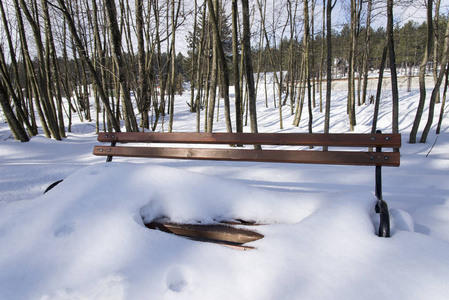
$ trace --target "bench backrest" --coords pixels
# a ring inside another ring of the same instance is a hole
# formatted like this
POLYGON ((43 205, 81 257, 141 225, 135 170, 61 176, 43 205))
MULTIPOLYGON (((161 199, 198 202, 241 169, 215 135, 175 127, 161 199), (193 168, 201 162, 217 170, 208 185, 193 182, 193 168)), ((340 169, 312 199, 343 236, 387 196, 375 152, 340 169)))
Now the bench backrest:
POLYGON ((386 166, 400 166, 400 153, 391 151, 401 147, 401 134, 353 134, 293 133, 171 133, 149 132, 120 132, 118 133, 99 133, 98 142, 110 142, 111 146, 94 146, 93 155, 108 156, 110 160, 113 156, 188 159, 246 161, 296 163, 349 165, 386 166), (340 149, 336 151, 270 149, 257 150, 239 147, 232 147, 232 145, 259 145, 316 146, 335 147, 340 149), (192 147, 193 144, 218 145, 228 145, 224 148, 204 148, 192 147), (171 145, 154 145, 148 146, 138 145, 132 146, 131 143, 140 144, 185 144, 179 148, 171 145), (376 148, 375 152, 359 148, 376 148), (389 148, 389 151, 384 151, 384 148, 389 148), (118 143, 124 143, 118 147, 118 143))

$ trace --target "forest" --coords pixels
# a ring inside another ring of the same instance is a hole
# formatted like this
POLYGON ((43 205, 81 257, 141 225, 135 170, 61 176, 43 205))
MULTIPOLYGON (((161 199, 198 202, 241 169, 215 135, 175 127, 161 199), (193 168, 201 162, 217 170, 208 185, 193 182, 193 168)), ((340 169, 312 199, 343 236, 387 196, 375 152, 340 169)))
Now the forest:
MULTIPOLYGON (((25 142, 38 133, 38 126, 46 137, 61 140, 71 129, 72 116, 76 114, 83 120, 96 122, 96 131, 134 131, 155 130, 162 117, 168 117, 168 132, 173 130, 175 96, 189 90, 191 99, 187 104, 198 125, 190 131, 213 132, 214 115, 221 113, 225 115, 227 132, 243 132, 244 116, 249 117, 251 132, 257 132, 256 98, 262 84, 267 89, 267 74, 274 80, 272 84, 276 90, 274 99, 265 99, 266 106, 278 107, 280 129, 284 127, 282 107, 288 105, 297 125, 304 113, 309 119, 309 133, 313 123, 312 106, 325 115, 324 132, 328 132, 332 80, 345 80, 347 84, 347 113, 351 132, 357 123, 356 106, 371 105, 379 106, 384 72, 388 70, 393 98, 392 115, 392 132, 398 132, 398 76, 419 79, 420 99, 409 141, 415 144, 418 127, 423 118, 424 105, 429 105, 429 116, 420 142, 425 142, 432 122, 435 103, 442 101, 439 123, 443 118, 448 78, 447 58, 449 43, 449 23, 439 0, 424 0, 416 9, 425 12, 426 20, 397 22, 394 12, 404 7, 416 5, 418 1, 336 0, 284 0, 278 1, 256 0, 103 0, 7 0, 0 2, 1 25, 0 56, 0 100, 3 118, 8 124, 15 139, 25 142), (378 81, 377 92, 367 92, 368 79, 374 76, 378 81), (221 98, 225 102, 224 112, 218 112, 216 107, 221 98), (425 103, 426 92, 429 88, 432 92, 430 103, 425 103), (433 78, 434 86, 425 86, 425 77, 433 78), (230 105, 235 107, 235 120, 231 120, 230 105)), ((375 131, 376 114, 372 124, 375 131)))

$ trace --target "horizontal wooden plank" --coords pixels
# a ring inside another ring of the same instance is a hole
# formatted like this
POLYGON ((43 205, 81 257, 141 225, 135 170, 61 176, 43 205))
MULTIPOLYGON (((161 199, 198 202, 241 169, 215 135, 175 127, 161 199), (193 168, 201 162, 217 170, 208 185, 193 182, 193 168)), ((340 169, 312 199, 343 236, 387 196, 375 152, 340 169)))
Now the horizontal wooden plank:
POLYGON ((308 151, 304 150, 300 151, 290 150, 254 150, 234 148, 226 149, 194 148, 177 148, 155 147, 138 147, 118 146, 114 147, 106 146, 94 146, 93 155, 108 156, 139 157, 160 158, 185 159, 210 160, 241 161, 291 163, 327 164, 338 165, 354 165, 377 166, 399 166, 400 162, 400 153, 396 152, 367 152, 345 151, 308 151))
POLYGON ((234 245, 239 245, 258 240, 264 237, 263 235, 253 231, 222 224, 181 224, 157 220, 144 225, 151 229, 158 229, 165 232, 191 238, 196 240, 209 241, 234 245))
POLYGON ((197 133, 185 132, 179 133, 143 132, 130 132, 108 133, 101 132, 98 136, 98 141, 103 142, 148 143, 174 143, 197 144, 228 144, 251 145, 290 145, 307 146, 352 147, 378 147, 399 148, 401 145, 401 134, 360 134, 356 133, 352 134, 294 133, 197 133))

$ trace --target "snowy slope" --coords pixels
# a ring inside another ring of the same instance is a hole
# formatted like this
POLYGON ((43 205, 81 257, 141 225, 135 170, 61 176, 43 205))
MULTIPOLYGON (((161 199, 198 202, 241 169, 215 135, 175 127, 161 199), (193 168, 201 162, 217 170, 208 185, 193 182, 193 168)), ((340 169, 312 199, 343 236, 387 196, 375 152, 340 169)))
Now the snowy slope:
MULTIPOLYGON (((436 136, 433 129, 428 144, 407 144, 419 94, 401 92, 400 126, 403 137, 401 168, 383 168, 383 191, 392 215, 392 237, 386 240, 375 236, 377 218, 374 210, 374 168, 365 167, 193 161, 129 159, 119 158, 108 164, 91 154, 96 137, 90 124, 76 123, 72 134, 61 143, 39 136, 24 144, 10 140, 7 124, 0 124, 0 271, 0 299, 345 299, 446 299, 449 292, 449 154, 449 123, 446 119, 437 142, 427 158, 436 136), (150 220, 164 215, 180 222, 200 221, 206 223, 218 218, 242 218, 267 224, 256 228, 266 237, 251 244, 256 250, 239 251, 212 244, 196 242, 144 228, 142 218, 150 220), (62 178, 66 179, 46 195, 41 194, 50 183, 62 178)), ((348 124, 344 92, 334 92, 332 102, 331 132, 347 132, 348 124)), ((259 132, 278 132, 278 108, 265 108, 261 97, 258 104, 259 132)), ((176 104, 175 131, 187 131, 194 127, 194 117, 189 115, 185 101, 190 96, 186 93, 176 104)), ((391 131, 391 99, 386 92, 381 104, 379 128, 386 132, 391 131)), ((373 105, 359 107, 357 132, 369 132, 373 105)), ((307 118, 304 114, 299 128, 291 126, 290 107, 284 107, 284 132, 307 132, 307 118)), ((314 132, 322 132, 323 116, 316 107, 314 132)), ((221 119, 215 128, 223 132, 225 127, 221 119)))

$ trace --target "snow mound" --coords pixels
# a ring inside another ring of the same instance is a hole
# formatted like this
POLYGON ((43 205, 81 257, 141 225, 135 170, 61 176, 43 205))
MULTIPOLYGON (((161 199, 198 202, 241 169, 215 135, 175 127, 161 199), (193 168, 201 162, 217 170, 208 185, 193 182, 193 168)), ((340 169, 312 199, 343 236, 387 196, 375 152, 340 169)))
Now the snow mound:
POLYGON ((103 163, 80 169, 47 193, 32 201, 20 201, 0 206, 0 270, 0 299, 279 299, 441 299, 449 293, 449 272, 448 243, 413 232, 413 220, 404 212, 392 210, 394 236, 389 239, 376 237, 374 205, 377 201, 371 192, 282 192, 249 186, 239 182, 173 168, 143 164, 119 163, 103 163), (208 224, 217 219, 239 218, 266 224, 255 229, 266 237, 250 244, 257 249, 250 251, 238 251, 218 245, 192 241, 144 227, 143 220, 150 221, 162 215, 178 222, 200 221, 208 224), (395 289, 385 289, 385 285, 394 285, 395 289))

